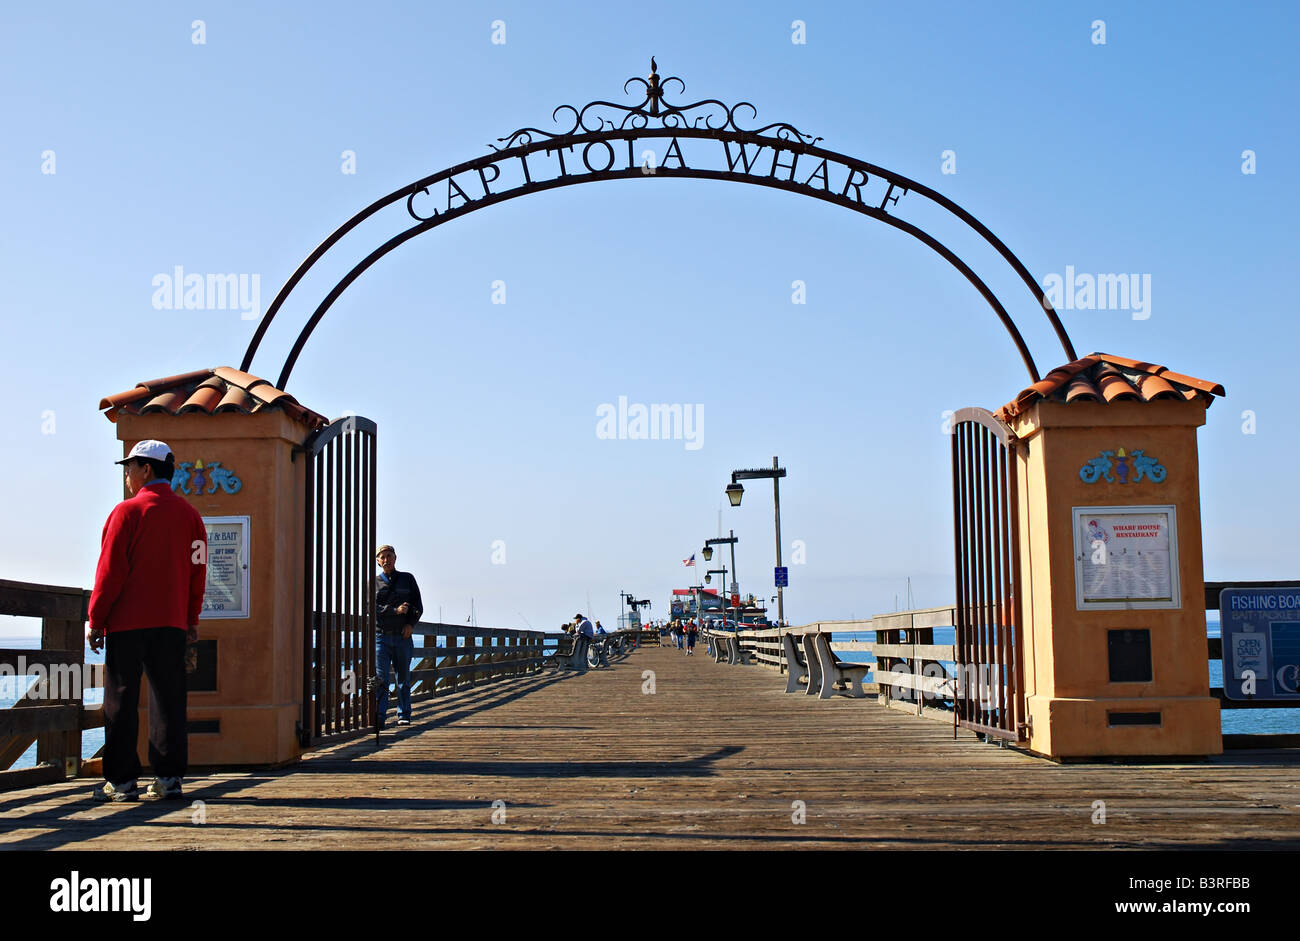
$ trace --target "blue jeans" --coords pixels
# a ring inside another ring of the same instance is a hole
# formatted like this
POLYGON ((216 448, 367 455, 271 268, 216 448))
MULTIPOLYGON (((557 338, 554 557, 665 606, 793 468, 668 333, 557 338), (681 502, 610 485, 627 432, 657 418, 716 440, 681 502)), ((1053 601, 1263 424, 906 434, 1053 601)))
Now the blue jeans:
POLYGON ((389 676, 391 664, 396 674, 399 716, 409 721, 412 713, 410 671, 414 653, 413 638, 403 638, 400 633, 390 633, 379 631, 376 636, 376 674, 379 680, 378 713, 381 725, 387 718, 389 695, 389 676))

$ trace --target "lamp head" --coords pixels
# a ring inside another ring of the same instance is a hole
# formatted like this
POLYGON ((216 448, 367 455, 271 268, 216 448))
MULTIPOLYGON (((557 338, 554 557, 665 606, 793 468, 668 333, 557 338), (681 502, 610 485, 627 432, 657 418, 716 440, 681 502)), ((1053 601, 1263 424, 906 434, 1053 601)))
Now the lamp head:
POLYGON ((740 483, 733 480, 725 489, 726 494, 730 502, 731 506, 736 507, 741 505, 744 489, 740 483))

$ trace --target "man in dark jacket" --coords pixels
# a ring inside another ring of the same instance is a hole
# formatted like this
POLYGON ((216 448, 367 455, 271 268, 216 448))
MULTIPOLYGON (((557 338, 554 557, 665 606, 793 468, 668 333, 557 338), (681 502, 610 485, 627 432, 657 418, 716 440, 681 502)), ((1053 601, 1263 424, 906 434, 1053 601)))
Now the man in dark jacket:
POLYGON ((419 588, 413 576, 407 572, 400 572, 395 568, 396 554, 392 546, 384 545, 379 548, 376 558, 382 570, 376 581, 376 671, 378 682, 378 716, 381 729, 387 717, 390 663, 395 668, 398 691, 399 726, 410 724, 412 713, 410 671, 414 650, 411 627, 418 622, 423 611, 419 588))

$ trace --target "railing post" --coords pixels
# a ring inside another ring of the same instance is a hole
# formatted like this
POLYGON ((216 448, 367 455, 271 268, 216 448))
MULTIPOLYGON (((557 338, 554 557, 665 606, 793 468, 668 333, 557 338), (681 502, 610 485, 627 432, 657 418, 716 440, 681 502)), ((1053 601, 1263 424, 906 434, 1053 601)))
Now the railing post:
MULTIPOLYGON (((76 777, 80 771, 81 748, 80 711, 83 706, 84 694, 81 688, 84 671, 84 616, 82 620, 42 618, 42 650, 71 651, 74 655, 73 662, 63 665, 47 663, 47 685, 45 706, 75 705, 79 708, 77 724, 71 729, 40 733, 37 737, 37 764, 47 762, 63 769, 67 777, 76 777), (74 693, 71 697, 53 698, 58 686, 63 685, 55 681, 61 674, 71 687, 63 691, 74 693)), ((85 603, 83 598, 83 617, 85 603)))

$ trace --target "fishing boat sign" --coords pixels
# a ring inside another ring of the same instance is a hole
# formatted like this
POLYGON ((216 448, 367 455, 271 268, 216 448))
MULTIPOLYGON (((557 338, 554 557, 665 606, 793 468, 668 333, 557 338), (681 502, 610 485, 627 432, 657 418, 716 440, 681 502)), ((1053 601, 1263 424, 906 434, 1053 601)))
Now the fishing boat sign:
POLYGON ((1265 699, 1300 699, 1300 588, 1224 588, 1220 595, 1220 621, 1225 695, 1232 700, 1265 699))

